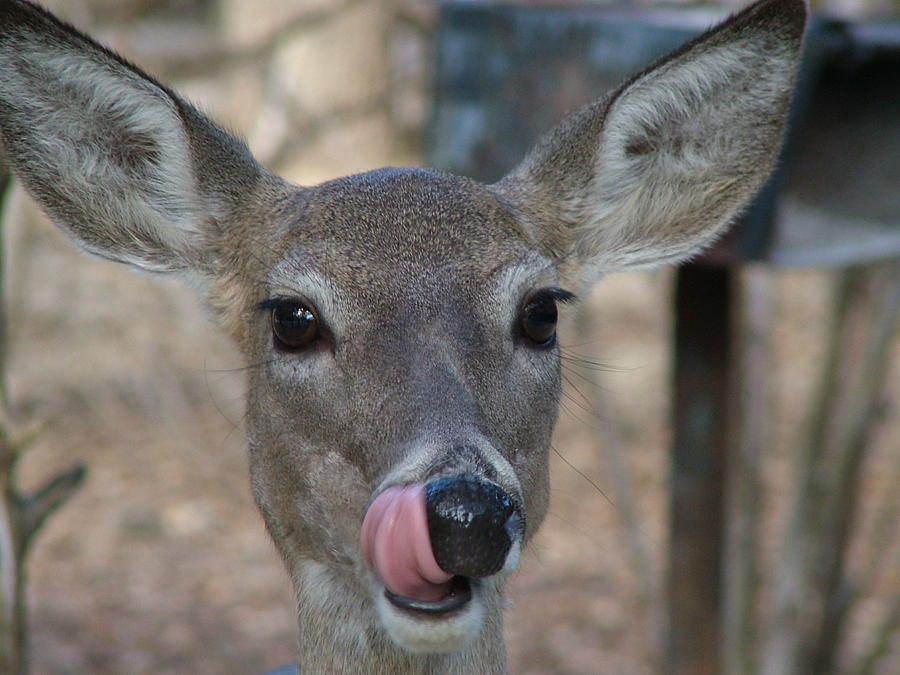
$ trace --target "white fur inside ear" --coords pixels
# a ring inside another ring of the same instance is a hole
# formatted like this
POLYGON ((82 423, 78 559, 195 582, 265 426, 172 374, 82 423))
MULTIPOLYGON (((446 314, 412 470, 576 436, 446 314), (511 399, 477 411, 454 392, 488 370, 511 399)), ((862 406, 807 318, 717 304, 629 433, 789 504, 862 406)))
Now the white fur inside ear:
POLYGON ((679 260, 708 245, 734 216, 768 172, 780 141, 784 112, 794 73, 794 57, 789 45, 747 38, 695 50, 668 62, 638 78, 615 97, 606 114, 589 189, 570 196, 563 206, 572 222, 579 223, 579 247, 584 257, 605 271, 648 266, 679 260))
POLYGON ((5 125, 13 131, 5 141, 28 187, 61 225, 71 232, 89 251, 148 269, 168 267, 159 251, 183 252, 196 226, 199 207, 189 151, 190 145, 173 100, 156 85, 106 55, 65 42, 58 44, 50 36, 18 33, 6 38, 0 51, 0 98, 5 125))

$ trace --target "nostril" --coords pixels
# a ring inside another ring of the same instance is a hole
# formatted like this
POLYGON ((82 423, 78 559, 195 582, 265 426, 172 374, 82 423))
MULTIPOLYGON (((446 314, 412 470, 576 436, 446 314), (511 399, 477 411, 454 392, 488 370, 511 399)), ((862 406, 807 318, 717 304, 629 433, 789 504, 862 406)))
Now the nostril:
POLYGON ((502 570, 514 539, 519 535, 522 520, 511 498, 497 486, 468 474, 436 479, 425 486, 428 527, 435 559, 441 568, 447 573, 469 577, 487 577, 502 570))

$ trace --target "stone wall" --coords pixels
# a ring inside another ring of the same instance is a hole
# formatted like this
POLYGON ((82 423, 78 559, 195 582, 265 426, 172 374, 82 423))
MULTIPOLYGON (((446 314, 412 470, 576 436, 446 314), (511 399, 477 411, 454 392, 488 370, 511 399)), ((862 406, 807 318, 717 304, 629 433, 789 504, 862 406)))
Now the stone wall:
POLYGON ((426 113, 426 85, 429 62, 428 39, 436 7, 428 3, 393 0, 254 0, 54 0, 46 5, 162 79, 170 83, 230 128, 242 134, 262 162, 293 180, 308 183, 388 164, 418 164, 420 135, 426 113))

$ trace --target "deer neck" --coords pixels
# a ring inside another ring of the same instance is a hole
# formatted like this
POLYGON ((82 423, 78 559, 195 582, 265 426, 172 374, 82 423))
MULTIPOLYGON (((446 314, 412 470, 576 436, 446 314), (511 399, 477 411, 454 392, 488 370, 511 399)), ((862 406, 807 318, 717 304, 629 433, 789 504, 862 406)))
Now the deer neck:
POLYGON ((380 625, 369 597, 360 594, 359 590, 326 567, 315 563, 307 563, 297 585, 299 633, 299 660, 301 673, 338 672, 349 675, 357 674, 388 673, 399 675, 461 675, 475 673, 502 675, 507 673, 505 646, 503 642, 502 619, 499 603, 493 603, 488 607, 482 631, 466 648, 446 654, 412 654, 396 646, 380 625))

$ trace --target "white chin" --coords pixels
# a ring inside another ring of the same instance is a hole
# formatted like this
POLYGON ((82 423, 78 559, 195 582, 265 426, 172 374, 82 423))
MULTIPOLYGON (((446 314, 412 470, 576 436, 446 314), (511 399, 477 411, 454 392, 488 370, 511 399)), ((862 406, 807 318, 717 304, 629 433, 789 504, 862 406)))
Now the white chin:
POLYGON ((399 607, 386 597, 384 586, 376 582, 373 586, 374 601, 377 613, 382 625, 395 643, 407 651, 417 654, 435 654, 446 653, 458 650, 467 645, 481 630, 485 614, 484 601, 479 586, 473 583, 471 600, 464 605, 452 611, 434 614, 399 607))

